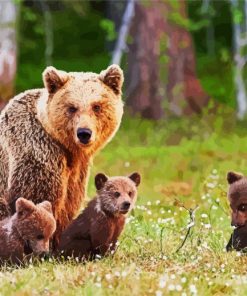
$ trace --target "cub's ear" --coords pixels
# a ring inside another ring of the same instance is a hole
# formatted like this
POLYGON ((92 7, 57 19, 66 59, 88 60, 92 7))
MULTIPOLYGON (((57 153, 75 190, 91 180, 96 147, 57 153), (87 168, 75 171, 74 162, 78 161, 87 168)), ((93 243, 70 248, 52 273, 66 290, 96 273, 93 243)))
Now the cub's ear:
POLYGON ((111 88, 116 95, 121 95, 122 91, 121 91, 124 79, 123 72, 121 68, 117 65, 114 64, 110 66, 105 70, 101 71, 100 75, 99 73, 99 78, 109 87, 111 88))
POLYGON ((95 178, 95 186, 97 190, 99 190, 103 188, 105 183, 107 182, 108 178, 107 176, 102 173, 100 173, 96 175, 95 178))
POLYGON ((244 176, 240 173, 238 173, 230 171, 230 172, 227 173, 227 180, 229 184, 231 184, 243 178, 244 176))
POLYGON ((141 177, 139 173, 136 172, 132 174, 128 177, 135 183, 136 187, 138 187, 141 181, 141 177))
POLYGON ((20 218, 24 218, 31 214, 36 208, 34 203, 33 202, 21 197, 17 199, 16 204, 16 211, 19 219, 20 218))
POLYGON ((46 210, 52 214, 53 214, 52 207, 51 203, 49 201, 45 201, 43 202, 38 204, 39 207, 42 207, 46 210))
POLYGON ((63 71, 58 70, 55 68, 51 66, 50 66, 46 68, 43 73, 43 78, 44 84, 50 94, 54 94, 55 93, 68 81, 69 77, 67 73, 63 71))

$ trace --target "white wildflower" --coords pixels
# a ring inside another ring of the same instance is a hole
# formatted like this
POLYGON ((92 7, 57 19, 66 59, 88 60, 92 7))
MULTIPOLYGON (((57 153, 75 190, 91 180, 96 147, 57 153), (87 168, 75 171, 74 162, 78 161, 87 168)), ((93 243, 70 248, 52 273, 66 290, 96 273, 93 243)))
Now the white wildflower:
POLYGON ((203 226, 207 229, 210 229, 211 228, 211 224, 206 224, 203 226))
POLYGON ((193 294, 197 294, 197 290, 196 286, 192 284, 192 286, 191 284, 189 288, 191 293, 193 294))
POLYGON ((168 286, 168 290, 170 291, 174 291, 175 289, 175 285, 171 284, 168 286))
POLYGON ((182 279, 181 277, 181 282, 184 283, 186 283, 187 280, 184 276, 182 279))
POLYGON ((177 290, 175 291, 182 291, 182 286, 180 285, 176 285, 175 289, 177 290))
POLYGON ((111 274, 106 274, 105 277, 107 281, 108 279, 108 281, 112 278, 111 274))

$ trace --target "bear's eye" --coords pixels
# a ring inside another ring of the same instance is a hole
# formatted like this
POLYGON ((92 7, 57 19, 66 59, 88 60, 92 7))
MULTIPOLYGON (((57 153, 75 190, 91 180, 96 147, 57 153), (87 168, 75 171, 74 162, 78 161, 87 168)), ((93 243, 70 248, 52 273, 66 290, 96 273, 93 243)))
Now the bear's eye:
POLYGON ((114 192, 114 196, 117 198, 120 197, 121 194, 118 192, 114 192))
POLYGON ((247 211, 247 204, 242 204, 238 207, 238 211, 245 212, 247 211))
POLYGON ((92 108, 95 113, 99 113, 101 110, 101 106, 98 104, 94 104, 92 107, 92 108))
POLYGON ((38 234, 36 238, 38 239, 36 240, 40 240, 44 239, 44 235, 40 234, 39 235, 38 234))
POLYGON ((68 108, 68 112, 71 114, 77 113, 76 112, 78 109, 75 107, 71 106, 68 108))

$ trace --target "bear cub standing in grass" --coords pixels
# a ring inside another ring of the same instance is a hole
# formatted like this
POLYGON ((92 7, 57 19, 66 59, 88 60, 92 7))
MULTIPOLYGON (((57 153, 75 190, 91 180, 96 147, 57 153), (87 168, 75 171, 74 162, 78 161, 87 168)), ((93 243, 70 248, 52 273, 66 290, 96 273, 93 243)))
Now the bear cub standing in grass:
POLYGON ((134 173, 128 177, 108 177, 103 174, 96 175, 95 180, 95 184, 97 191, 97 196, 91 201, 85 209, 68 227, 62 234, 58 249, 65 257, 70 256, 88 259, 93 259, 97 255, 104 256, 107 252, 115 250, 117 240, 124 227, 126 215, 134 206, 137 196, 137 187, 139 186, 141 178, 138 173, 134 173))
POLYGON ((233 232, 229 241, 226 247, 227 251, 234 249, 239 251, 247 247, 247 188, 247 178, 241 174, 233 172, 228 172, 227 179, 229 184, 228 197, 230 205, 232 212, 232 220, 231 224, 236 227, 233 232))
POLYGON ((49 240, 55 232, 56 226, 56 222, 52 213, 52 207, 50 202, 45 201, 36 205, 32 202, 23 198, 19 198, 16 202, 16 213, 11 217, 6 218, 0 222, 0 262, 8 261, 15 263, 20 263, 28 255, 40 255, 49 252, 49 240))

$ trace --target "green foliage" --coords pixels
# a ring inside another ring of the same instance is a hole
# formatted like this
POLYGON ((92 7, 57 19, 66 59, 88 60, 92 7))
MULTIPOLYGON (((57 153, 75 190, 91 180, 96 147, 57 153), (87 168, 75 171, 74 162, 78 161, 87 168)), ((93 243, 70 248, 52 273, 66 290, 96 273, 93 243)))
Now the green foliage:
POLYGON ((206 27, 211 23, 214 29, 215 39, 215 46, 216 52, 220 52, 222 48, 226 48, 230 52, 232 48, 232 18, 231 5, 230 1, 226 0, 216 1, 210 1, 209 12, 202 11, 203 4, 202 0, 195 1, 193 0, 188 0, 188 14, 191 25, 191 30, 197 53, 201 55, 207 55, 206 38, 206 27))
POLYGON ((234 88, 233 73, 233 65, 231 60, 229 51, 225 48, 222 48, 220 54, 215 57, 213 57, 202 55, 198 55, 197 60, 197 69, 198 75, 205 90, 209 95, 212 98, 217 102, 223 103, 231 107, 236 107, 235 92, 234 88))
POLYGON ((106 40, 109 41, 114 41, 116 39, 117 35, 115 30, 115 26, 114 22, 108 19, 102 19, 100 23, 100 25, 105 32, 106 36, 106 40))
MULTIPOLYGON (((54 9, 59 2, 49 3, 52 14, 54 35, 54 46, 53 61, 54 65, 68 71, 99 71, 106 67, 109 63, 110 57, 108 51, 104 50, 105 46, 105 32, 101 25, 105 18, 102 12, 98 10, 97 3, 88 3, 83 6, 87 12, 83 14, 73 5, 69 7, 69 2, 65 3, 65 7, 59 5, 59 9, 54 9)), ((30 7, 25 5, 21 5, 20 17, 19 47, 20 49, 18 62, 19 62, 16 82, 17 88, 17 92, 36 87, 40 87, 42 84, 41 74, 45 67, 45 43, 44 28, 43 24, 44 20, 42 12, 34 7, 30 7)), ((113 30, 109 29, 111 21, 107 22, 110 38, 113 38, 113 30)))
POLYGON ((243 13, 242 11, 238 9, 234 9, 233 12, 233 19, 234 23, 240 24, 241 22, 242 24, 243 18, 243 13))

